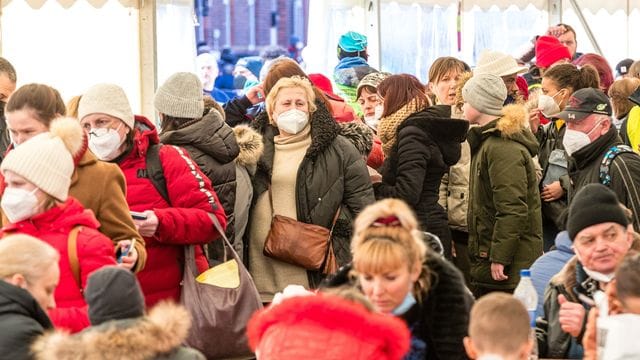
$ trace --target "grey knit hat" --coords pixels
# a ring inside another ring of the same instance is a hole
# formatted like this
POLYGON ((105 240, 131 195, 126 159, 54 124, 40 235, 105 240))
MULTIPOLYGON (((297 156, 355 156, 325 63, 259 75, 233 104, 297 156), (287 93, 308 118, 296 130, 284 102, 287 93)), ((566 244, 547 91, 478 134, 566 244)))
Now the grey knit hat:
POLYGON ((154 98, 154 105, 157 111, 163 114, 178 118, 193 119, 198 119, 203 116, 204 106, 202 84, 197 75, 187 72, 178 72, 169 77, 158 89, 154 98))
POLYGON ((128 127, 133 129, 134 125, 134 116, 127 97, 123 89, 117 85, 113 84, 98 84, 91 87, 81 98, 78 107, 78 119, 81 120, 88 115, 96 113, 106 114, 117 118, 123 121, 128 127))
POLYGON ((473 76, 467 81, 462 90, 462 95, 463 99, 481 113, 491 115, 498 116, 502 116, 502 109, 504 102, 507 97, 507 90, 502 79, 496 75, 486 73, 473 76))
POLYGON ((115 266, 107 266, 95 271, 89 275, 84 293, 85 300, 88 306, 88 314, 91 324, 95 326, 110 320, 115 320, 135 318, 143 316, 145 307, 144 297, 139 284, 134 274, 127 270, 119 268, 115 266))

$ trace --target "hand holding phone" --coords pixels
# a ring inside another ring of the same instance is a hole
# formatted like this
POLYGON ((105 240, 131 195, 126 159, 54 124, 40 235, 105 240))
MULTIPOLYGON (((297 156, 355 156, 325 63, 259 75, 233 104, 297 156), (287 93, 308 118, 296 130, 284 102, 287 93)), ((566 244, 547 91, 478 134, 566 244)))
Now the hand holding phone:
POLYGON ((138 220, 145 220, 147 219, 147 215, 145 213, 141 212, 130 211, 130 213, 133 219, 138 220))
POLYGON ((132 239, 130 244, 123 249, 121 249, 121 252, 117 259, 117 263, 122 263, 122 259, 123 257, 127 257, 131 251, 134 247, 136 242, 136 238, 132 239))

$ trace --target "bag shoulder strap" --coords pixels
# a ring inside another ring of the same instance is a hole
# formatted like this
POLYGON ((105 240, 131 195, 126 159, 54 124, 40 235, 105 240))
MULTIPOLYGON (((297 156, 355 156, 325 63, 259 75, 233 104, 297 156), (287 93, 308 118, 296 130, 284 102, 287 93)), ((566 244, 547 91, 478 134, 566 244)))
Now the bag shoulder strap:
POLYGON ((608 186, 611 184, 610 168, 612 163, 616 157, 620 154, 625 153, 634 153, 633 149, 626 145, 614 145, 606 152, 604 156, 600 165, 599 174, 599 179, 601 184, 608 186))
POLYGON ((146 168, 148 177, 153 184, 156 189, 163 198, 170 204, 170 199, 168 193, 167 187, 162 165, 159 154, 160 149, 163 144, 153 144, 147 149, 146 158, 146 168))
POLYGON ((78 233, 82 230, 82 226, 75 226, 70 232, 68 237, 67 246, 68 256, 69 262, 73 277, 82 294, 83 290, 80 272, 80 268, 77 250, 77 241, 78 233))

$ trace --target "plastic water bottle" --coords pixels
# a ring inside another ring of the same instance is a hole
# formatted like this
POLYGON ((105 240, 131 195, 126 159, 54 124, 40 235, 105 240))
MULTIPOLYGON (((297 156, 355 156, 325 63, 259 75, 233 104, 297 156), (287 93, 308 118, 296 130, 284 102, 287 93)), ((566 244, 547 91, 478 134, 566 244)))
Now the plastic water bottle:
POLYGON ((537 360, 538 358, 537 343, 535 333, 535 328, 536 312, 538 301, 537 293, 531 280, 530 269, 522 269, 520 272, 520 280, 514 292, 513 296, 522 302, 529 313, 531 330, 531 336, 534 342, 533 348, 529 357, 530 360, 537 360))

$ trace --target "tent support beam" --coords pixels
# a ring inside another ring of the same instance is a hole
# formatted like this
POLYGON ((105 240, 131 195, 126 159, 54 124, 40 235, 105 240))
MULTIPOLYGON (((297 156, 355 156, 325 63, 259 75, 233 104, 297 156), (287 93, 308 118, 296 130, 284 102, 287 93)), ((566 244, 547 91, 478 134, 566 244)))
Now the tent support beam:
POLYGON ((570 3, 586 33, 596 52, 601 55, 603 54, 601 49, 592 31, 583 14, 582 9, 578 5, 577 0, 569 0, 570 3))
POLYGON ((380 70, 381 70, 381 55, 380 8, 380 0, 365 0, 364 4, 366 24, 366 33, 368 37, 368 46, 369 62, 371 66, 380 70))
POLYGON ((155 1, 148 1, 142 0, 140 5, 139 16, 139 28, 140 33, 139 37, 140 45, 140 85, 141 113, 149 119, 153 121, 155 112, 154 110, 153 101, 157 80, 156 37, 156 10, 155 1))

